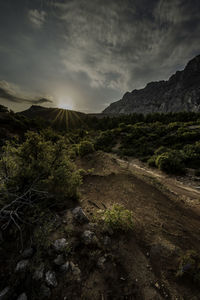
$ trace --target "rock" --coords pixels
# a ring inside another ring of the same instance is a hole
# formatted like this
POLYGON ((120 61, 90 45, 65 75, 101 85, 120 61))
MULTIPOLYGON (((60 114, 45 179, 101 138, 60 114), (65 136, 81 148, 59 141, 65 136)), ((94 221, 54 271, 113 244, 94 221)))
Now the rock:
POLYGON ((41 299, 45 299, 50 298, 51 294, 51 292, 50 288, 43 284, 40 289, 40 297, 41 299))
POLYGON ((97 240, 97 239, 94 232, 93 232, 89 230, 85 230, 82 235, 82 238, 85 245, 87 245, 94 244, 97 240))
POLYGON ((105 269, 105 265, 106 259, 103 255, 103 257, 100 257, 98 260, 97 264, 100 269, 104 270, 105 269))
POLYGON ((37 280, 41 280, 43 278, 44 272, 44 264, 42 263, 35 271, 33 275, 33 279, 37 280))
POLYGON ((75 280, 80 281, 81 280, 80 275, 81 277, 81 271, 77 265, 76 265, 72 262, 68 263, 70 264, 70 267, 73 275, 75 279, 75 280))
POLYGON ((16 299, 19 300, 27 300, 28 299, 26 294, 24 293, 23 293, 16 299))
POLYGON ((10 287, 9 286, 5 288, 1 291, 0 292, 0 300, 5 300, 9 299, 10 291, 10 287))
POLYGON ((34 249, 32 248, 28 248, 24 250, 22 254, 22 256, 24 259, 31 258, 32 257, 34 253, 34 249))
POLYGON ((29 265, 29 260, 25 259, 27 260, 24 259, 24 260, 19 261, 17 264, 15 271, 17 272, 21 272, 26 271, 29 265))
POLYGON ((60 265, 64 264, 64 258, 63 254, 58 255, 54 260, 54 263, 59 266, 60 265))
POLYGON ((60 238, 62 239, 58 239, 54 241, 53 245, 52 245, 55 251, 57 252, 61 252, 65 250, 67 245, 68 245, 68 244, 65 238, 60 238))
POLYGON ((45 275, 45 280, 48 286, 52 287, 56 287, 57 286, 57 282, 55 272, 53 271, 47 271, 45 275))
POLYGON ((89 221, 89 220, 85 214, 81 207, 76 207, 72 212, 74 219, 81 224, 88 223, 89 221))
POLYGON ((70 264, 67 260, 67 262, 60 266, 60 268, 61 272, 65 272, 65 273, 69 271, 70 267, 70 264))
POLYGON ((157 112, 163 113, 174 112, 187 111, 200 112, 200 101, 199 103, 200 95, 200 54, 194 58, 188 63, 183 71, 179 71, 170 77, 168 81, 161 81, 148 83, 145 88, 136 90, 129 92, 125 93, 121 100, 115 102, 109 105, 103 112, 105 114, 121 114, 140 113, 145 114, 157 112))

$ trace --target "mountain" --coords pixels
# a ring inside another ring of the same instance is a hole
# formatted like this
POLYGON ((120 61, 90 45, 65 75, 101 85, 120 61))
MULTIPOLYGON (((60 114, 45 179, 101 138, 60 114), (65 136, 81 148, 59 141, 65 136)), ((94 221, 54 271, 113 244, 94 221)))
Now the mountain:
POLYGON ((174 112, 187 111, 200 112, 200 54, 194 58, 188 63, 183 71, 178 71, 170 77, 168 81, 161 81, 148 83, 145 88, 138 90, 134 90, 130 92, 125 93, 122 99, 113 103, 103 111, 103 114, 119 114, 142 113, 144 114, 158 112, 163 113, 174 112))
POLYGON ((57 108, 48 108, 37 105, 33 105, 28 109, 19 113, 18 114, 22 115, 30 119, 38 119, 43 120, 49 123, 53 126, 60 129, 76 128, 80 126, 84 121, 85 114, 83 113, 70 110, 63 109, 57 108))

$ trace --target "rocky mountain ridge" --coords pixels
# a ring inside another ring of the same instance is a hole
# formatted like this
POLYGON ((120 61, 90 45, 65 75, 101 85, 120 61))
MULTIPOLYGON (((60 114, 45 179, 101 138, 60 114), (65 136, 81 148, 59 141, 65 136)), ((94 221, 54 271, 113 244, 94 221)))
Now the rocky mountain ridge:
POLYGON ((136 89, 131 92, 125 93, 122 99, 113 103, 102 112, 105 114, 119 114, 142 113, 144 114, 157 112, 164 113, 186 111, 200 112, 200 54, 190 61, 188 63, 183 71, 178 71, 170 77, 168 81, 164 81, 152 82, 148 83, 145 88, 138 90, 136 89))

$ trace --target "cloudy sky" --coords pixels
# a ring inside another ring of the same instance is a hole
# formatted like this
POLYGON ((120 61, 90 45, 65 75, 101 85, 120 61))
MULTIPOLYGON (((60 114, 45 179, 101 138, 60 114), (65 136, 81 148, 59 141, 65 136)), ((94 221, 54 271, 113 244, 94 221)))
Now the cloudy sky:
POLYGON ((175 71, 183 69, 188 60, 200 53, 200 0, 57 0, 0 0, 0 103, 16 111, 24 110, 33 104, 48 106, 55 106, 87 112, 100 112, 110 103, 120 99, 125 92, 144 87, 148 82, 157 80, 166 79, 175 71))

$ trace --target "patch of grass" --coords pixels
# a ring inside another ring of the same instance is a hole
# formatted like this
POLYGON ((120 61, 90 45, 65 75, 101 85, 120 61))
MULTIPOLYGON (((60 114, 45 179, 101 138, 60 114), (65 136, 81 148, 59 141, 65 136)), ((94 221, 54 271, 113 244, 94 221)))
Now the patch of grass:
POLYGON ((114 204, 111 208, 107 209, 103 212, 102 213, 102 219, 106 225, 110 227, 112 230, 117 231, 121 231, 126 232, 130 230, 133 230, 134 225, 133 218, 133 213, 129 210, 127 209, 123 206, 118 204, 114 204))

